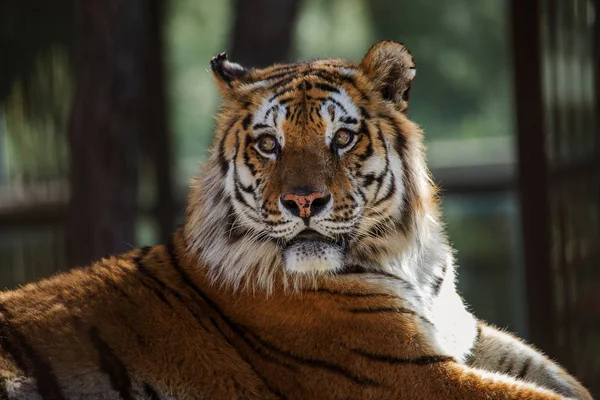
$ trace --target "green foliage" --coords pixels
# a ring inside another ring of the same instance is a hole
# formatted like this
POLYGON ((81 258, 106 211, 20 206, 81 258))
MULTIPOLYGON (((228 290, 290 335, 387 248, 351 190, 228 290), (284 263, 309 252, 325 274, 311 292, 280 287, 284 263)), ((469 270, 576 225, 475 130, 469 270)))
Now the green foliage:
POLYGON ((511 66, 507 12, 508 4, 505 0, 488 0, 484 1, 462 0, 443 1, 433 0, 405 1, 369 0, 377 39, 392 39, 405 43, 414 55, 417 66, 417 74, 411 95, 411 117, 424 126, 428 139, 455 137, 466 137, 512 135, 511 84, 511 66))
POLYGON ((359 60, 365 55, 367 50, 375 41, 373 30, 373 23, 369 15, 368 4, 363 0, 303 0, 298 20, 296 25, 294 51, 296 59, 303 60, 314 58, 327 58, 332 57, 359 60))
POLYGON ((67 160, 66 133, 74 86, 69 54, 63 47, 57 45, 38 57, 25 84, 22 80, 16 81, 13 85, 5 106, 6 134, 9 162, 9 175, 13 183, 20 182, 41 181, 64 178, 67 172, 67 160))
POLYGON ((0 2, 0 54, 2 58, 0 65, 0 105, 3 109, 6 150, 0 156, 0 172, 8 166, 8 174, 13 182, 34 181, 61 178, 66 174, 66 134, 68 114, 72 96, 72 53, 74 38, 73 2, 65 0, 57 0, 50 2, 32 2, 10 1, 0 2))
POLYGON ((187 187, 187 181, 198 169, 198 163, 205 158, 213 136, 214 115, 220 103, 220 99, 209 69, 209 61, 211 57, 227 49, 227 42, 232 21, 230 1, 192 0, 175 0, 170 2, 169 14, 166 20, 167 78, 170 103, 171 126, 175 136, 175 149, 176 158, 179 162, 175 169, 175 175, 182 178, 178 183, 183 187, 187 187))
POLYGON ((0 1, 0 54, 2 58, 0 65, 0 104, 4 103, 11 92, 14 84, 18 82, 25 86, 25 93, 29 93, 29 79, 40 59, 46 57, 53 47, 58 44, 63 46, 69 53, 73 50, 74 34, 73 2, 66 0, 54 0, 50 2, 24 1, 0 1))

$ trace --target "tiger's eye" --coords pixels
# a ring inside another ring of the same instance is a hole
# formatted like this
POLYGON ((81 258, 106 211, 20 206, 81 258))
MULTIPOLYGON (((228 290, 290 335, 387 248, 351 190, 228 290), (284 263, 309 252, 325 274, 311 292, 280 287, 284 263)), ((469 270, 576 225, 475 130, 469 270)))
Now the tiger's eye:
POLYGON ((278 145, 276 139, 270 136, 264 136, 259 139, 258 145, 259 149, 265 153, 272 153, 276 151, 278 145))
POLYGON ((352 133, 349 132, 344 130, 340 130, 335 134, 334 141, 334 145, 339 148, 342 148, 348 145, 352 140, 352 133))

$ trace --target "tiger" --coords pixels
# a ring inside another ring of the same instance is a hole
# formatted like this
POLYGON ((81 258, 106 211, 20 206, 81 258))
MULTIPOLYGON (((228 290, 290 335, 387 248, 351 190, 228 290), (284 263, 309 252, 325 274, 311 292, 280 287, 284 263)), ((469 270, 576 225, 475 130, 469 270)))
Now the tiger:
POLYGON ((412 57, 404 44, 386 40, 371 47, 361 62, 327 59, 279 64, 257 70, 232 62, 222 52, 209 63, 223 103, 218 113, 213 147, 197 178, 192 181, 184 221, 166 244, 139 248, 0 294, 0 399, 16 400, 133 399, 548 399, 592 399, 590 393, 562 367, 516 337, 472 316, 455 287, 456 273, 453 251, 445 234, 437 190, 427 170, 422 130, 407 117, 410 87, 417 71, 412 57))

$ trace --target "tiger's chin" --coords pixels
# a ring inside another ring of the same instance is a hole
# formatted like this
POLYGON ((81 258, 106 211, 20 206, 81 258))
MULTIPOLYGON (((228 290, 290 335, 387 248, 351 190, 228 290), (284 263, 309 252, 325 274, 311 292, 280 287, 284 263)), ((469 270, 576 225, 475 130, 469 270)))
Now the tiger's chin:
POLYGON ((284 251, 284 265, 286 270, 290 272, 311 274, 322 273, 333 273, 342 269, 344 256, 343 249, 341 245, 330 240, 321 235, 312 232, 306 234, 303 232, 287 245, 284 251))

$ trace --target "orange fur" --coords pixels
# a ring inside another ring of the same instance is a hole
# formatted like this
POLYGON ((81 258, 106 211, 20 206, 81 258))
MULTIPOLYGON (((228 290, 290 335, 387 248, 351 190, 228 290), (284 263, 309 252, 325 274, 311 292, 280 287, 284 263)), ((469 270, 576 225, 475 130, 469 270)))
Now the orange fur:
MULTIPOLYGON (((40 356, 50 361, 60 384, 66 388, 72 380, 84 382, 99 369, 98 352, 90 338, 93 329, 126 366, 130 374, 137 379, 151 384, 157 390, 179 399, 208 398, 220 399, 255 398, 315 399, 319 398, 378 399, 559 399, 557 395, 528 385, 495 381, 445 358, 432 362, 422 357, 431 356, 431 349, 419 340, 418 316, 401 313, 401 300, 378 288, 353 280, 324 279, 318 290, 307 288, 293 294, 276 292, 271 296, 219 289, 210 285, 204 269, 187 253, 179 235, 176 239, 178 267, 174 267, 165 246, 154 247, 140 260, 140 250, 103 260, 87 268, 70 272, 2 294, 0 301, 12 316, 8 322, 5 314, 2 322, 19 331, 40 356), (354 308, 396 306, 400 312, 381 316, 357 316, 348 311, 354 308), (377 356, 394 357, 392 361, 383 361, 357 356, 355 349, 377 356), (140 265, 149 273, 140 273, 140 265)), ((22 374, 3 350, 2 379, 9 379, 22 374)), ((91 398, 110 386, 92 382, 86 395, 91 398)))

